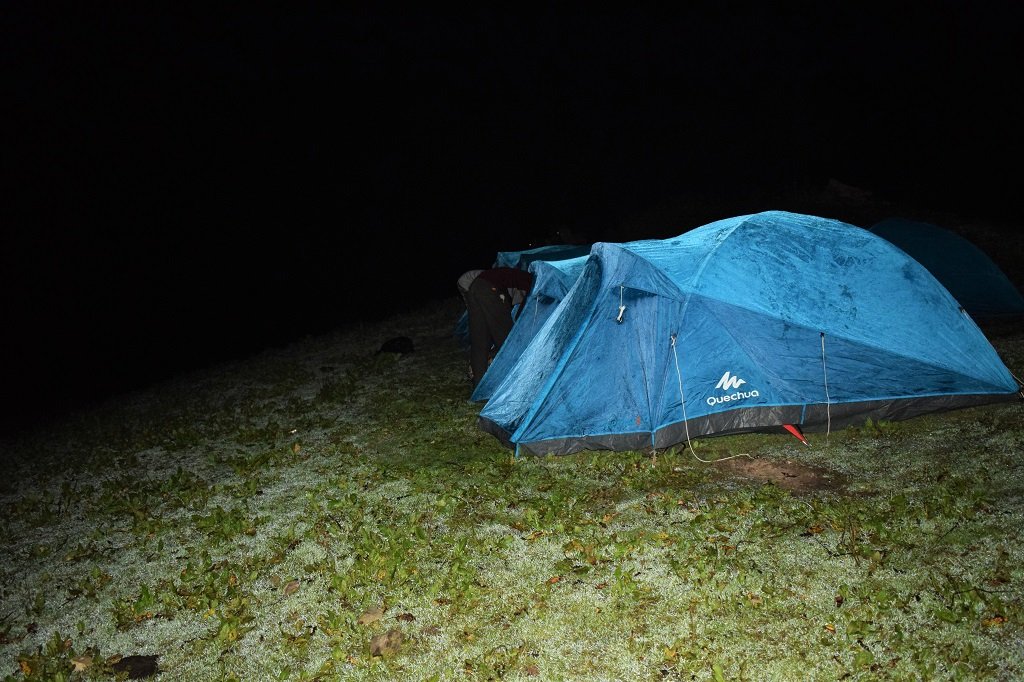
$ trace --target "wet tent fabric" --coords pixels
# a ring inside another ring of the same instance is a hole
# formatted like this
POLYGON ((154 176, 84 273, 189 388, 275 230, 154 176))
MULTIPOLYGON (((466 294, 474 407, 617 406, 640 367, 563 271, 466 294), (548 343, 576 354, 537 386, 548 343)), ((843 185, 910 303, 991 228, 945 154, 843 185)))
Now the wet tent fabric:
MULTIPOLYGON (((532 262, 568 259, 589 255, 591 245, 565 244, 554 244, 541 246, 519 251, 498 251, 495 260, 491 267, 509 267, 527 270, 532 262)), ((456 322, 453 334, 462 344, 468 345, 468 315, 464 311, 456 322)))
POLYGON ((510 267, 528 270, 530 264, 536 261, 564 260, 589 255, 591 245, 565 244, 556 245, 546 245, 519 251, 504 251, 498 252, 493 267, 510 267))
POLYGON ((567 453, 591 449, 623 450, 661 449, 700 436, 778 429, 792 423, 809 432, 863 422, 866 418, 896 420, 933 412, 1018 398, 1019 386, 983 334, 953 298, 922 265, 885 240, 864 229, 829 219, 777 210, 717 221, 670 239, 594 245, 579 279, 503 379, 479 414, 479 426, 522 454, 567 453))
POLYGON ((528 269, 534 276, 533 287, 517 316, 513 328, 471 396, 472 401, 487 401, 504 376, 515 363, 524 349, 546 322, 582 272, 588 256, 580 256, 572 259, 547 261, 537 260, 530 263, 528 269))
POLYGON ((1024 298, 1005 274, 988 255, 968 240, 950 230, 929 223, 893 217, 873 225, 870 230, 900 248, 928 269, 976 320, 1024 315, 1024 298))

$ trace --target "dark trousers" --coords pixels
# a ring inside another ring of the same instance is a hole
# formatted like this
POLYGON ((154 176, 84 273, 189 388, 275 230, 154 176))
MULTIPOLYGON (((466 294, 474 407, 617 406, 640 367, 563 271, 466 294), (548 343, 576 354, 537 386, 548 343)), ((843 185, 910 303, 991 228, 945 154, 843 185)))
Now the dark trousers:
POLYGON ((513 325, 511 314, 511 299, 506 289, 496 287, 486 280, 478 277, 471 284, 466 296, 468 316, 468 329, 470 345, 470 366, 472 371, 474 387, 479 383, 488 366, 490 356, 499 349, 507 337, 513 325))

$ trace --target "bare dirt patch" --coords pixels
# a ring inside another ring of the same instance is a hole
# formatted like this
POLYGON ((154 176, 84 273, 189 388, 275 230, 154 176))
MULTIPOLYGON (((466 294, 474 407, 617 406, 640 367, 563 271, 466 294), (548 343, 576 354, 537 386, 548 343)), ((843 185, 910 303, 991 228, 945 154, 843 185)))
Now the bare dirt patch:
POLYGON ((735 458, 714 463, 717 468, 744 477, 773 483, 785 489, 795 492, 809 492, 823 490, 839 492, 845 487, 845 481, 841 475, 825 469, 812 467, 789 461, 780 461, 764 459, 735 458))

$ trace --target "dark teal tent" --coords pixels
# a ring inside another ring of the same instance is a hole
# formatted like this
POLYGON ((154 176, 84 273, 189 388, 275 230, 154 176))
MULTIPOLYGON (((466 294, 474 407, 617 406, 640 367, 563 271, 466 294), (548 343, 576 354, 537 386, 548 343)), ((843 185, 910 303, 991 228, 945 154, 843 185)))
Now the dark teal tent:
POLYGON ((1024 315, 1024 299, 1006 275, 982 250, 965 238, 949 230, 930 223, 898 218, 889 218, 872 226, 870 230, 900 248, 926 268, 953 296, 971 316, 979 320, 1024 315))
POLYGON ((927 413, 1019 399, 1020 386, 974 321, 920 263, 872 232, 832 219, 775 211, 720 220, 669 239, 595 244, 578 280, 501 381, 480 413, 479 426, 522 454, 568 453, 584 450, 640 450, 665 448, 697 437, 752 431, 784 431, 788 425, 810 432, 874 420, 900 420, 927 413))
POLYGON ((564 260, 589 255, 591 245, 567 244, 558 244, 556 245, 546 245, 520 251, 510 251, 498 252, 493 267, 512 267, 527 270, 533 261, 543 261, 564 260))

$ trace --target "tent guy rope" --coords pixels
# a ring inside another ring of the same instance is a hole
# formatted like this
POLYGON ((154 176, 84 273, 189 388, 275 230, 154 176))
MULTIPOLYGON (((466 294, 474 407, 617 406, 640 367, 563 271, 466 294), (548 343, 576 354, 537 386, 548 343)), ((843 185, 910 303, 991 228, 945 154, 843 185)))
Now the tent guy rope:
POLYGON ((826 401, 827 427, 826 434, 826 446, 828 443, 831 427, 831 402, 829 393, 827 368, 826 364, 825 341, 825 333, 820 331, 821 351, 822 362, 824 381, 824 386, 826 401))
POLYGON ((677 345, 677 335, 673 333, 670 337, 677 374, 677 379, 683 416, 683 421, 686 435, 687 445, 692 456, 700 462, 710 464, 738 457, 747 457, 754 460, 752 456, 747 453, 741 453, 713 460, 706 460, 699 457, 694 451, 690 437, 686 412, 685 397, 683 391, 680 365, 678 356, 677 345))

